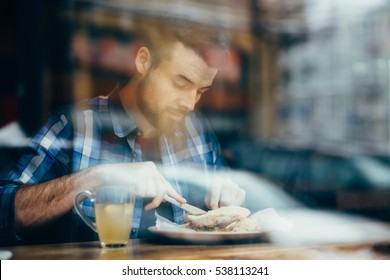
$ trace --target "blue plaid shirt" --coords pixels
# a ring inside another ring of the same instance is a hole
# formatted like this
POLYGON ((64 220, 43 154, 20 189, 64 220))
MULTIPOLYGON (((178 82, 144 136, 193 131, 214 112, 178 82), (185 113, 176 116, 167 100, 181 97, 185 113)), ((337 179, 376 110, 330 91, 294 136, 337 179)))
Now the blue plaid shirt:
MULTIPOLYGON (((125 111, 119 100, 119 85, 108 96, 95 98, 82 102, 75 107, 64 109, 53 115, 32 140, 29 145, 32 151, 21 158, 14 173, 10 178, 0 179, 0 194, 1 206, 0 232, 2 237, 17 238, 14 228, 15 204, 15 194, 19 186, 44 182, 103 163, 136 162, 142 161, 142 150, 135 140, 137 133, 137 127, 134 121, 125 111)), ((186 163, 199 164, 208 170, 219 169, 223 163, 218 142, 204 118, 197 112, 191 112, 171 136, 160 136, 161 163, 166 166, 186 163)), ((140 225, 140 220, 143 209, 143 198, 137 197, 135 205, 131 238, 137 238, 140 225)), ((80 240, 79 236, 85 235, 85 231, 91 231, 74 212, 70 211, 67 215, 72 215, 73 229, 67 229, 77 233, 76 240, 80 240)), ((188 186, 173 181, 172 186, 190 202, 188 186)), ((93 204, 88 199, 83 202, 83 212, 94 219, 93 204)), ((173 205, 174 222, 183 223, 183 210, 173 205)))

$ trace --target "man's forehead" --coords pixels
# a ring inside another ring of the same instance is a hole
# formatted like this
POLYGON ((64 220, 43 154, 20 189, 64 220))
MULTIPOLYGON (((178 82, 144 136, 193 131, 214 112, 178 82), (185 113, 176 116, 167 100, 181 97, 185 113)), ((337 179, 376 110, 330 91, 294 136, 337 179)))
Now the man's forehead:
POLYGON ((207 81, 208 80, 212 81, 215 77, 215 76, 218 71, 218 69, 209 65, 208 64, 203 57, 198 54, 193 50, 191 48, 187 47, 180 43, 176 43, 173 49, 173 56, 171 57, 176 64, 177 64, 177 68, 175 68, 176 72, 180 72, 179 75, 184 75, 188 78, 194 75, 197 76, 203 80, 207 81))
POLYGON ((184 67, 179 67, 172 69, 173 73, 176 77, 181 79, 186 80, 190 83, 200 87, 206 87, 211 86, 212 83, 216 75, 218 70, 214 68, 210 68, 209 66, 202 67, 191 65, 192 66, 184 67))

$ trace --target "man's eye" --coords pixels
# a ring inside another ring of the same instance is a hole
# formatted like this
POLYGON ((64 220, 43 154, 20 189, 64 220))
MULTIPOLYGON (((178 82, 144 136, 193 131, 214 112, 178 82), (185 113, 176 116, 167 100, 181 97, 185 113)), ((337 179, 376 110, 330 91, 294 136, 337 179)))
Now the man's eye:
POLYGON ((174 84, 177 88, 182 89, 184 89, 186 85, 185 83, 181 82, 175 82, 174 84))

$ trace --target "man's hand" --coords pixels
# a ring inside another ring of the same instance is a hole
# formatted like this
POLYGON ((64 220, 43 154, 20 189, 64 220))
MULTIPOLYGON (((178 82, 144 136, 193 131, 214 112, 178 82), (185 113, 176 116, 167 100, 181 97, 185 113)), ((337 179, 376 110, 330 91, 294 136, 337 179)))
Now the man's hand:
POLYGON ((212 182, 210 188, 209 193, 206 197, 205 201, 207 206, 211 209, 215 209, 220 207, 230 205, 242 205, 245 200, 246 192, 230 179, 228 178, 223 178, 216 176, 212 182))
POLYGON ((100 165, 100 174, 102 174, 104 184, 108 184, 125 186, 127 185, 132 188, 137 196, 154 198, 151 202, 145 206, 145 210, 150 210, 159 206, 163 200, 164 195, 167 194, 181 203, 185 203, 187 201, 175 191, 171 185, 161 174, 153 162, 139 162, 135 163, 124 163, 108 165, 100 165))

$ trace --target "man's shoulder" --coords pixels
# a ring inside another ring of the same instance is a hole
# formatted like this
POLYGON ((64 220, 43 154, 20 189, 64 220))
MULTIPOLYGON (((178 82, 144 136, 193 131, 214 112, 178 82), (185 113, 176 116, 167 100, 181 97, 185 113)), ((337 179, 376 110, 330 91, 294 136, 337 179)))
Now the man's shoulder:
POLYGON ((108 97, 104 96, 99 96, 94 98, 84 99, 73 104, 65 105, 55 110, 48 120, 47 126, 51 126, 59 121, 63 123, 64 125, 69 124, 73 124, 78 119, 85 119, 86 112, 92 112, 93 119, 98 120, 105 119, 109 116, 108 112, 108 97))

